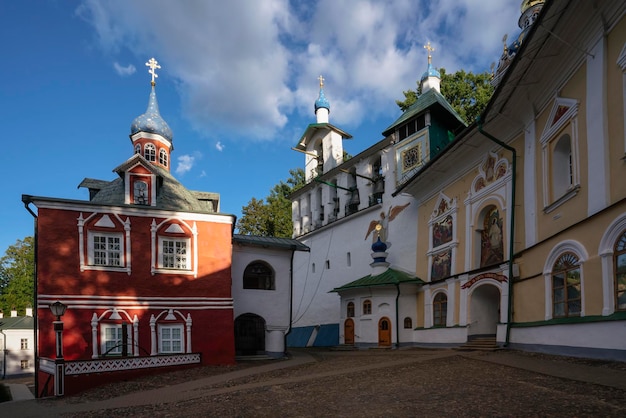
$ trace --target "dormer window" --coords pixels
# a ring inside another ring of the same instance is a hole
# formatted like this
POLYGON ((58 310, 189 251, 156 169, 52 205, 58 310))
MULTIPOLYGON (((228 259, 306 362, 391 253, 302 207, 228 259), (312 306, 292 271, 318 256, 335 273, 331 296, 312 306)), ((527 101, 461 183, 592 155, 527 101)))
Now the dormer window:
POLYGON ((134 204, 145 205, 149 204, 148 195, 148 184, 143 181, 135 181, 133 189, 133 198, 134 204))
POLYGON ((154 145, 152 144, 146 144, 144 148, 144 156, 146 160, 152 162, 156 161, 156 149, 154 145))

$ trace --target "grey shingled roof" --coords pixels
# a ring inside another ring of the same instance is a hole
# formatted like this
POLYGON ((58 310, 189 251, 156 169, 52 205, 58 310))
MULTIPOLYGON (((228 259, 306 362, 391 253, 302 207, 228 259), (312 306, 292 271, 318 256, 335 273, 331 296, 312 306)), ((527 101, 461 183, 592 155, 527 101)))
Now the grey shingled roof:
POLYGON ((25 329, 30 330, 34 329, 34 318, 29 316, 24 316, 22 317, 8 317, 0 318, 0 329, 4 330, 13 329, 25 329))
POLYGON ((99 189, 90 201, 91 203, 107 205, 125 205, 125 188, 123 178, 124 172, 137 163, 144 165, 148 169, 156 174, 158 179, 157 186, 157 196, 156 209, 175 210, 193 212, 216 213, 217 205, 207 200, 219 200, 219 194, 206 192, 202 194, 188 190, 165 169, 147 162, 140 154, 136 154, 115 169, 121 177, 109 182, 100 180, 88 179, 83 180, 79 186, 89 187, 97 185, 99 189))
POLYGON ((298 251, 310 251, 309 247, 294 239, 273 237, 269 237, 248 235, 234 234, 233 237, 233 243, 245 245, 250 245, 263 247, 292 249, 298 251))

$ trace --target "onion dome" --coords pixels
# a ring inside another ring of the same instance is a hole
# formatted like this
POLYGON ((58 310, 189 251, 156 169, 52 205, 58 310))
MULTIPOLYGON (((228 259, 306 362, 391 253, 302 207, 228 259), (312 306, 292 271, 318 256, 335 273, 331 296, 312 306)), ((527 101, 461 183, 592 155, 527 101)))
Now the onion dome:
POLYGON ((172 143, 173 135, 172 130, 161 116, 159 112, 154 83, 152 87, 146 112, 134 119, 131 125, 131 136, 139 132, 146 132, 160 135, 172 143))
POLYGON ((330 106, 329 102, 325 96, 324 94, 323 87, 324 83, 324 79, 320 74, 319 78, 320 84, 319 98, 315 101, 315 111, 316 113, 319 108, 324 108, 330 111, 330 106))
POLYGON ((429 61, 427 69, 423 74, 421 78, 421 82, 429 77, 434 77, 441 78, 440 72, 435 69, 429 61))
POLYGON ((387 244, 381 241, 380 237, 378 237, 377 241, 372 244, 371 248, 373 253, 384 253, 387 249, 387 244))

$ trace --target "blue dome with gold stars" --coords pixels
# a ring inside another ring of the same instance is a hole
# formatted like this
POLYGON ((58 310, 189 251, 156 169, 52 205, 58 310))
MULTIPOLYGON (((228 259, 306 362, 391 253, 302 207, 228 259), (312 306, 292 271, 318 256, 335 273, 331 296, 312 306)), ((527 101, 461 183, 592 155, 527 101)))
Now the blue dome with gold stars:
POLYGON ((173 133, 171 129, 165 121, 160 115, 154 86, 153 84, 150 95, 148 106, 146 112, 134 119, 131 125, 131 136, 139 132, 146 132, 161 135, 169 141, 172 142, 173 137, 173 133))
POLYGON ((329 102, 325 96, 322 88, 320 88, 319 96, 318 98, 315 102, 315 111, 316 111, 320 108, 325 108, 329 110, 330 110, 330 106, 329 102))

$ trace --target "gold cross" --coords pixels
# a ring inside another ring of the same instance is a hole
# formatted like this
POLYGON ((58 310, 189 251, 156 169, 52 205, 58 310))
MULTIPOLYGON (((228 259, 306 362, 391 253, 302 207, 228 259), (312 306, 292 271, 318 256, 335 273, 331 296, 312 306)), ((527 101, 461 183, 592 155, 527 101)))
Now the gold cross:
POLYGON ((431 64, 431 58, 432 60, 431 52, 435 51, 435 48, 430 45, 430 41, 426 44, 428 45, 424 45, 424 48, 428 50, 428 63, 431 64))
POLYGON ((321 74, 318 78, 320 84, 320 88, 322 88, 324 85, 324 79, 322 75, 321 74))
POLYGON ((154 58, 151 58, 145 65, 149 67, 149 72, 152 76, 151 83, 154 87, 155 83, 155 80, 158 76, 155 71, 156 69, 160 69, 161 67, 158 63, 154 58))

